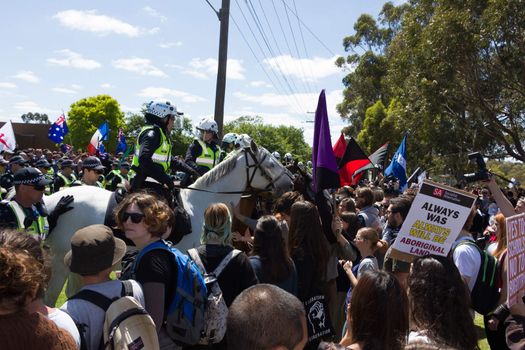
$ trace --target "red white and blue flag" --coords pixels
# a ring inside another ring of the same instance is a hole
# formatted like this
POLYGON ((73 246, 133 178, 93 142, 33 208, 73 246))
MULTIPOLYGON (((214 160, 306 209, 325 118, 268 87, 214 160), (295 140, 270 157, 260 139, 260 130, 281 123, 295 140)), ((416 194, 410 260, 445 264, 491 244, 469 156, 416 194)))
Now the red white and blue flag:
POLYGON ((99 149, 101 145, 102 141, 104 141, 108 139, 109 131, 109 127, 108 122, 104 122, 104 123, 100 125, 93 135, 87 147, 87 150, 90 155, 95 155, 99 149))
POLYGON ((64 114, 63 114, 59 116, 57 120, 53 123, 48 132, 48 138, 52 141, 58 144, 62 144, 64 140, 64 136, 69 132, 64 114))

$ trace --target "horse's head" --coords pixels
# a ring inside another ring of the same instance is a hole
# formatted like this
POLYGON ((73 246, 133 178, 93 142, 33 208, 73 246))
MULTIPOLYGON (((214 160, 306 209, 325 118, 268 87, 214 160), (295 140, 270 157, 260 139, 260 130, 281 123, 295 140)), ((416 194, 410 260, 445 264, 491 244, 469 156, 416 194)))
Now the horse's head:
POLYGON ((246 164, 246 171, 248 178, 248 187, 256 190, 271 191, 273 195, 278 196, 293 189, 293 176, 269 151, 262 147, 259 147, 252 141, 249 147, 244 148, 243 152, 245 156, 246 164))

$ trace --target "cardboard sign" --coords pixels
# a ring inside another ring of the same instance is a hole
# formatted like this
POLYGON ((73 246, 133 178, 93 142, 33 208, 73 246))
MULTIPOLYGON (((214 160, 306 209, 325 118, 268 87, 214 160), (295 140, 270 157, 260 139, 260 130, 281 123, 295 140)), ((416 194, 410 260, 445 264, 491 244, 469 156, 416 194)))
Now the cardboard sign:
POLYGON ((507 303, 509 307, 515 304, 517 300, 525 295, 525 214, 521 214, 506 218, 507 248, 507 292, 507 303))
POLYGON ((476 196, 472 194, 440 184, 425 180, 422 185, 412 204, 410 211, 404 221, 390 252, 390 257, 408 262, 412 262, 415 257, 431 254, 446 256, 461 230, 475 204, 476 196))

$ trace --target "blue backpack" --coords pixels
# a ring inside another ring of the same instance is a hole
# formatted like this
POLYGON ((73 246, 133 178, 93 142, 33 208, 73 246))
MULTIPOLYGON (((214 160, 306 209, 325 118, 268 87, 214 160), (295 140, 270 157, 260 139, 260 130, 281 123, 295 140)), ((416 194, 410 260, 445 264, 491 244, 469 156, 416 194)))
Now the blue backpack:
POLYGON ((205 323, 205 309, 207 298, 207 291, 205 283, 199 269, 189 257, 183 254, 169 242, 160 240, 150 244, 141 250, 135 259, 132 270, 134 275, 141 258, 148 252, 157 249, 167 250, 173 254, 177 268, 177 279, 175 289, 175 295, 168 308, 166 322, 166 330, 171 339, 178 344, 191 346, 199 342, 205 323))

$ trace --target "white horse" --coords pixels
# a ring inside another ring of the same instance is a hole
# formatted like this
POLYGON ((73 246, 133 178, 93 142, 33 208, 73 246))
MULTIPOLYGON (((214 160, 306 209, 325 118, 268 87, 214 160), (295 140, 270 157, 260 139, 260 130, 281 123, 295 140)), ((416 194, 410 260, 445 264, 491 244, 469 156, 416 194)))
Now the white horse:
MULTIPOLYGON (((227 157, 224 161, 200 178, 188 188, 182 189, 180 194, 184 206, 191 218, 192 228, 192 233, 186 236, 177 244, 177 248, 184 252, 188 249, 199 245, 203 221, 204 210, 212 203, 221 202, 227 204, 233 203, 237 206, 242 194, 252 189, 256 190, 271 191, 273 195, 277 196, 292 189, 292 176, 281 163, 274 158, 268 151, 252 142, 250 146, 235 152, 227 157)), ((74 195, 73 209, 60 216, 57 223, 46 242, 52 249, 52 277, 47 291, 46 302, 53 306, 61 291, 69 271, 63 263, 64 254, 70 249, 70 239, 77 230, 88 225, 104 223, 112 192, 92 186, 78 186, 63 190, 45 198, 45 202, 49 211, 53 210, 62 196, 74 195)))

